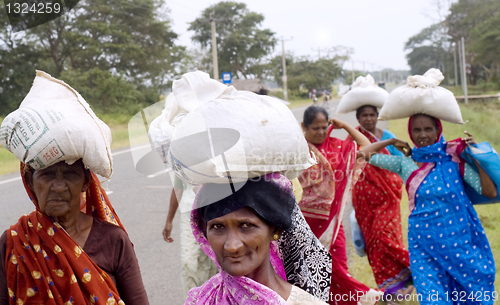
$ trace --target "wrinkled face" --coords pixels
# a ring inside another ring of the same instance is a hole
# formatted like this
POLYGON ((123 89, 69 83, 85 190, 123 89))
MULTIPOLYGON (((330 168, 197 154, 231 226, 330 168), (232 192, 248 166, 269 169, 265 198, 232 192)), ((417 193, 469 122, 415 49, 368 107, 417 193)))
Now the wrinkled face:
POLYGON ((369 131, 373 131, 376 127, 378 114, 377 113, 372 107, 363 107, 359 115, 358 121, 361 126, 365 129, 369 131))
POLYGON ((328 135, 328 123, 327 119, 323 113, 317 113, 316 117, 311 124, 307 127, 303 126, 304 133, 305 139, 314 144, 319 144, 323 143, 328 135))
POLYGON ((224 271, 233 276, 247 276, 261 268, 266 263, 270 263, 270 245, 273 233, 271 227, 257 216, 254 211, 248 208, 242 208, 231 213, 207 222, 207 238, 216 255, 217 261, 224 271))
POLYGON ((411 137, 418 147, 423 147, 431 145, 437 142, 439 132, 436 126, 434 121, 430 116, 419 115, 414 117, 411 128, 411 137))
POLYGON ((35 194, 41 211, 49 216, 56 217, 63 217, 79 211, 80 207, 80 193, 86 191, 89 185, 89 181, 85 174, 82 162, 78 161, 70 166, 63 161, 42 170, 35 170, 31 178, 28 178, 28 185, 35 194))

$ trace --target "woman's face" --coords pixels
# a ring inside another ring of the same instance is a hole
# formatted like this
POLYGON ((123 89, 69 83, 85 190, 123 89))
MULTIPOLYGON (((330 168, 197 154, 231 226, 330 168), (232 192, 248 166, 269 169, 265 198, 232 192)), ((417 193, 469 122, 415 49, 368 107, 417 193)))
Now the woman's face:
POLYGON ((42 170, 37 170, 32 174, 30 186, 31 190, 35 193, 41 211, 47 215, 55 218, 68 216, 80 210, 80 194, 88 189, 89 182, 85 175, 82 162, 78 161, 70 166, 63 161, 42 170))
POLYGON ((307 127, 303 124, 302 124, 306 140, 314 144, 319 144, 323 143, 328 135, 328 123, 327 119, 323 113, 319 112, 314 119, 311 124, 307 127))
POLYGON ((431 145, 437 142, 438 135, 439 132, 435 124, 435 122, 431 117, 423 115, 419 115, 414 117, 411 128, 411 137, 418 147, 423 147, 431 145))
POLYGON ((214 219, 207 222, 207 238, 216 255, 217 261, 224 271, 233 276, 251 276, 252 273, 259 270, 266 263, 270 262, 269 255, 270 249, 270 245, 273 235, 272 228, 257 216, 254 211, 248 208, 242 208, 228 214, 214 219))
POLYGON ((378 114, 377 113, 372 107, 363 107, 359 115, 358 121, 361 126, 365 129, 369 131, 373 131, 376 127, 378 114))

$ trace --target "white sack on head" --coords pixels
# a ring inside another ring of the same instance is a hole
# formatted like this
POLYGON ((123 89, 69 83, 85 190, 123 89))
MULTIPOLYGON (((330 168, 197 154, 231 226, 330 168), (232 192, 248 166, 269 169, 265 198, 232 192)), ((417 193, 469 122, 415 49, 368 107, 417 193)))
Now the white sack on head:
POLYGON ((228 173, 233 182, 243 181, 272 172, 280 172, 293 179, 304 169, 316 163, 311 156, 300 127, 292 113, 283 103, 271 97, 258 95, 247 91, 237 91, 233 86, 227 86, 209 78, 208 74, 199 71, 185 74, 182 78, 173 83, 173 91, 167 98, 165 109, 162 114, 152 122, 149 131, 151 141, 165 163, 173 168, 181 179, 191 184, 214 183, 228 183, 228 173))
POLYGON ((6 149, 10 151, 22 162, 28 164, 37 170, 46 168, 61 161, 72 164, 79 159, 83 159, 84 165, 95 173, 109 179, 112 173, 112 159, 110 147, 111 139, 111 132, 108 126, 99 119, 78 92, 62 81, 54 78, 42 71, 37 71, 35 79, 32 87, 18 109, 8 115, 4 120, 0 128, 0 142, 6 149))
POLYGON ((346 114, 352 111, 356 111, 360 107, 367 105, 373 106, 380 108, 384 105, 390 93, 376 85, 372 76, 369 74, 365 77, 359 76, 351 86, 351 90, 344 95, 339 103, 336 113, 339 114, 346 114))
POLYGON ((439 86, 440 82, 445 78, 439 69, 429 69, 422 77, 421 75, 409 76, 407 80, 407 85, 399 87, 392 91, 388 100, 381 110, 379 116, 379 120, 388 120, 406 118, 419 113, 426 114, 452 123, 463 124, 463 120, 461 114, 460 109, 453 93, 449 90, 439 86))

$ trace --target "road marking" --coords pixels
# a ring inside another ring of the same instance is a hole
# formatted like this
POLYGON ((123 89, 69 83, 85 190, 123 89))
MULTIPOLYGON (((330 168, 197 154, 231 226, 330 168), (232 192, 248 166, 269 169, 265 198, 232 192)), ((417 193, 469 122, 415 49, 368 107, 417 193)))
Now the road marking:
POLYGON ((17 177, 15 178, 10 179, 8 180, 2 181, 1 180, 0 185, 5 184, 7 183, 16 181, 21 180, 21 177, 17 177))
POLYGON ((145 148, 146 147, 151 147, 151 145, 149 144, 144 144, 146 145, 142 145, 137 147, 130 148, 119 152, 113 153, 111 154, 114 156, 115 156, 126 153, 132 151, 145 148))
POLYGON ((167 169, 163 169, 165 170, 162 170, 153 174, 147 176, 147 178, 153 178, 166 173, 170 171, 167 169))

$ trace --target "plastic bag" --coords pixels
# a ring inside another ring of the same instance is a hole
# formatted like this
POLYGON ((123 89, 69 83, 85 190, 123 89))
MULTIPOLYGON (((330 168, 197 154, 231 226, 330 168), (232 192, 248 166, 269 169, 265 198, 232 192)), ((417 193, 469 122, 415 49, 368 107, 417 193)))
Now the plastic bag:
POLYGON ((500 158, 498 154, 491 146, 488 142, 483 142, 476 145, 468 145, 465 150, 461 155, 476 171, 478 170, 474 160, 476 160, 494 182, 497 188, 497 198, 489 198, 476 192, 475 190, 466 183, 464 183, 465 190, 467 195, 473 204, 488 204, 500 202, 500 158))
POLYGON ((43 169, 62 161, 71 164, 82 158, 84 165, 95 173, 104 177, 108 178, 112 175, 111 134, 110 128, 96 116, 86 101, 82 98, 78 92, 62 81, 54 78, 42 71, 37 71, 35 79, 32 87, 18 109, 11 113, 4 119, 0 128, 0 143, 20 160, 38 170, 43 169))
POLYGON ((359 226, 357 220, 355 216, 355 210, 353 210, 350 215, 350 223, 353 242, 355 250, 358 256, 363 257, 367 255, 365 249, 366 246, 364 237, 360 227, 359 226))
POLYGON ((227 86, 209 78, 208 74, 199 71, 185 74, 180 80, 173 82, 173 91, 167 98, 165 109, 160 117, 156 118, 150 126, 149 134, 155 148, 165 163, 172 167, 180 178, 189 184, 216 183, 223 183, 243 181, 272 172, 280 172, 290 179, 294 178, 302 171, 315 163, 315 159, 310 155, 308 146, 300 127, 291 111, 280 101, 271 97, 258 95, 247 91, 238 91, 231 86, 227 86))
POLYGON ((372 76, 369 74, 365 77, 359 76, 353 84, 351 90, 344 95, 340 101, 336 111, 338 115, 349 113, 347 112, 356 111, 360 107, 367 105, 369 105, 381 108, 389 97, 389 93, 376 85, 372 76))
POLYGON ((425 114, 453 123, 462 124, 464 123, 462 118, 459 106, 452 92, 438 85, 445 78, 438 69, 429 69, 422 77, 421 75, 409 76, 407 81, 407 85, 399 87, 391 92, 387 101, 382 108, 379 115, 379 120, 389 120, 406 118, 416 114, 425 114))

